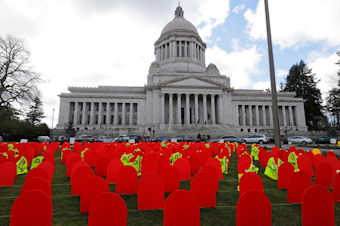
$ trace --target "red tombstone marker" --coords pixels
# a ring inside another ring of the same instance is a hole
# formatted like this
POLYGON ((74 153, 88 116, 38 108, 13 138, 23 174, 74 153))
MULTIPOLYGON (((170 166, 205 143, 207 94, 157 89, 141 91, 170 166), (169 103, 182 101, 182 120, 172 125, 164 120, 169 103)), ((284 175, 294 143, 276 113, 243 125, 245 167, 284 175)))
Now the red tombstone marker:
POLYGON ((278 173, 278 179, 277 186, 278 184, 278 189, 287 189, 288 185, 288 180, 290 175, 294 172, 295 168, 294 167, 291 163, 285 162, 279 166, 278 173))
POLYGON ((326 158, 326 162, 330 163, 332 167, 333 177, 338 173, 335 171, 340 170, 340 163, 338 159, 334 156, 329 156, 326 158))
POLYGON ((178 169, 180 176, 180 181, 189 180, 191 180, 191 176, 190 165, 187 159, 183 158, 180 158, 175 161, 174 166, 178 169))
POLYGON ((340 175, 338 172, 334 178, 333 183, 333 188, 332 190, 334 199, 334 203, 340 203, 340 175))
POLYGON ((279 148, 275 146, 274 145, 271 149, 271 155, 274 157, 278 157, 279 148))
POLYGON ((72 157, 69 157, 66 164, 67 166, 66 176, 69 177, 71 176, 72 169, 74 164, 79 161, 82 161, 82 158, 78 155, 76 155, 72 157))
POLYGON ((253 190, 255 190, 263 192, 263 184, 262 180, 258 174, 251 172, 247 172, 249 173, 245 173, 240 179, 239 186, 239 195, 240 197, 248 191, 253 190))
POLYGON ((244 156, 240 157, 238 163, 237 162, 238 169, 239 171, 239 167, 245 163, 249 165, 249 167, 252 162, 251 157, 247 155, 242 155, 244 156))
POLYGON ((304 193, 302 197, 301 207, 302 213, 302 224, 305 226, 317 226, 322 225, 331 226, 335 226, 335 212, 333 198, 332 194, 329 189, 321 185, 315 185, 308 188, 304 193))
POLYGON ((277 154, 277 157, 283 161, 282 158, 283 160, 283 155, 287 152, 285 150, 281 149, 280 149, 277 154))
POLYGON ((256 190, 250 190, 242 195, 238 201, 236 208, 236 225, 239 226, 248 225, 252 225, 271 226, 271 203, 268 197, 263 192, 256 190), (256 208, 248 209, 253 206, 256 205, 256 208))
POLYGON ((314 167, 315 167, 314 164, 314 156, 313 152, 309 151, 308 150, 305 154, 310 160, 313 166, 314 167))
POLYGON ((63 159, 66 158, 65 163, 65 165, 67 168, 69 163, 68 162, 72 157, 79 156, 80 158, 80 155, 74 152, 70 152, 67 156, 63 156, 63 159))
POLYGON ((199 202, 200 207, 215 207, 216 205, 216 189, 214 184, 214 180, 211 174, 207 172, 202 171, 198 173, 192 178, 190 185, 190 191, 195 195, 199 202))
POLYGON ((320 154, 315 154, 317 155, 314 155, 313 159, 313 163, 314 167, 318 167, 316 166, 321 162, 325 161, 325 157, 324 156, 320 154))
POLYGON ((44 157, 44 161, 48 161, 52 163, 53 167, 53 173, 55 169, 55 159, 53 155, 48 153, 44 155, 41 155, 44 157))
POLYGON ((216 158, 215 157, 211 157, 207 159, 206 165, 213 165, 216 169, 218 174, 218 178, 219 180, 223 180, 223 175, 221 166, 221 162, 216 158))
POLYGON ((282 159, 281 160, 286 163, 288 163, 289 152, 284 152, 282 156, 282 159))
POLYGON ((95 164, 95 169, 97 177, 98 176, 106 176, 107 174, 107 167, 110 161, 108 157, 101 157, 99 158, 98 158, 95 164))
POLYGON ((118 171, 116 185, 115 189, 115 193, 120 194, 135 194, 137 193, 137 189, 138 179, 137 172, 135 168, 131 166, 127 165, 125 166, 124 166, 118 171))
POLYGON ((168 165, 170 165, 169 157, 167 155, 163 154, 157 157, 158 170, 158 174, 159 174, 162 168, 168 165))
POLYGON ((311 178, 307 172, 303 171, 298 171, 300 172, 293 172, 290 176, 288 180, 287 195, 287 203, 301 203, 302 196, 306 189, 312 186, 312 182, 311 178))
POLYGON ((118 159, 113 159, 115 160, 111 160, 107 167, 107 174, 106 179, 108 183, 116 183, 118 171, 125 165, 118 159))
POLYGON ((141 175, 145 174, 149 172, 154 172, 158 174, 158 165, 157 161, 152 158, 145 158, 144 160, 143 158, 141 170, 141 175))
POLYGON ((194 157, 195 156, 198 158, 199 162, 199 167, 201 167, 205 165, 207 158, 206 154, 204 154, 206 153, 201 151, 196 153, 195 153, 194 157))
POLYGON ((335 153, 332 151, 330 151, 326 153, 326 159, 328 156, 332 156, 336 157, 335 153))
POLYGON ((81 187, 80 208, 80 213, 88 213, 92 202, 97 196, 101 194, 106 192, 110 192, 110 189, 108 184, 104 178, 97 176, 92 176, 85 180, 81 187))
POLYGON ((50 199, 52 202, 52 191, 51 184, 45 179, 40 177, 36 177, 28 180, 26 180, 21 189, 21 194, 29 190, 39 190, 45 193, 50 199))
POLYGON ((190 165, 190 170, 192 175, 193 175, 199 172, 199 161, 197 157, 198 156, 188 156, 187 159, 190 165))
POLYGON ((17 171, 17 167, 15 163, 13 161, 9 161, 7 160, 0 165, 0 187, 12 187, 16 176, 17 171))
POLYGON ((44 168, 47 172, 49 177, 48 180, 50 184, 52 183, 53 175, 53 164, 51 162, 47 161, 43 161, 37 168, 44 168))
POLYGON ((74 172, 80 167, 82 166, 86 166, 89 167, 88 163, 84 161, 80 161, 76 162, 73 166, 71 171, 70 184, 72 185, 75 178, 74 176, 74 172))
POLYGON ((262 168, 265 168, 267 165, 268 160, 273 156, 269 153, 267 152, 266 152, 262 154, 261 165, 262 168))
POLYGON ((261 163, 262 163, 262 157, 263 153, 267 152, 265 149, 261 148, 259 148, 259 152, 258 156, 259 158, 258 162, 261 163))
POLYGON ((297 161, 298 167, 299 169, 304 171, 308 173, 310 176, 314 176, 314 172, 313 168, 312 163, 309 158, 305 155, 300 155, 299 157, 298 155, 297 161))
POLYGON ((163 226, 183 226, 181 225, 200 226, 200 209, 198 200, 195 195, 191 192, 186 190, 177 190, 169 195, 164 204, 163 217, 163 226))
POLYGON ((327 162, 323 162, 319 163, 315 170, 315 175, 314 184, 319 184, 323 185, 327 187, 332 187, 333 175, 332 166, 327 162))
POLYGON ((166 166, 161 169, 160 176, 162 177, 164 184, 164 192, 166 193, 170 193, 175 191, 179 189, 180 180, 179 177, 179 173, 178 169, 174 166, 169 165, 167 166, 166 166))
POLYGON ((211 165, 206 165, 204 166, 203 166, 200 172, 205 172, 210 173, 213 179, 214 189, 215 187, 215 192, 218 192, 218 186, 219 184, 218 179, 218 175, 217 171, 215 167, 211 165))
POLYGON ((53 208, 51 199, 43 192, 39 190, 30 190, 25 192, 18 196, 18 197, 14 202, 11 209, 10 226, 22 225, 28 226, 45 225, 52 225, 52 218, 53 208))
POLYGON ((61 152, 63 153, 62 156, 62 161, 61 159, 62 164, 66 164, 67 157, 71 152, 72 154, 71 150, 67 149, 61 152))
POLYGON ((90 207, 89 211, 88 222, 88 226, 106 225, 127 226, 127 208, 126 204, 123 199, 118 195, 114 193, 107 192, 99 195, 94 199, 90 207))
POLYGON ((37 167, 38 168, 34 168, 30 170, 29 170, 25 178, 25 182, 26 181, 32 178, 39 177, 40 177, 48 181, 49 181, 49 175, 46 169, 37 167))
POLYGON ((142 175, 138 183, 137 204, 137 209, 140 210, 161 209, 163 208, 164 200, 164 183, 162 177, 157 174, 158 173, 153 172, 149 172, 142 175))
POLYGON ((94 171, 88 166, 82 166, 75 170, 75 171, 73 175, 72 184, 71 195, 81 195, 81 189, 82 185, 86 179, 87 180, 90 177, 95 176, 94 171))

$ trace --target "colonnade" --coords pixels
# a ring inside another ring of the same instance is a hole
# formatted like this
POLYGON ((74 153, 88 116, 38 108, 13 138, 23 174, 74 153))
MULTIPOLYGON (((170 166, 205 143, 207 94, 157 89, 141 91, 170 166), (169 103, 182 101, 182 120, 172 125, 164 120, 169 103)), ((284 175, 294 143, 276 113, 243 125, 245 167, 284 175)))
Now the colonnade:
MULTIPOLYGON (((273 124, 272 106, 266 105, 238 105, 237 111, 238 117, 238 125, 243 126, 272 126, 273 124)), ((297 126, 296 106, 292 106, 278 106, 279 124, 281 126, 297 126)))
POLYGON ((195 42, 193 41, 189 41, 173 40, 161 45, 160 46, 156 48, 156 61, 162 61, 170 58, 171 57, 186 57, 195 58, 200 61, 204 63, 205 63, 205 52, 204 48, 203 48, 195 42))
POLYGON ((223 121, 222 116, 222 94, 201 94, 197 93, 193 94, 189 93, 161 93, 161 116, 160 121, 161 123, 180 124, 211 124, 220 123, 223 121))
POLYGON ((138 113, 138 103, 134 103, 108 102, 70 102, 70 112, 68 121, 71 121, 75 125, 111 125, 137 125, 138 113))

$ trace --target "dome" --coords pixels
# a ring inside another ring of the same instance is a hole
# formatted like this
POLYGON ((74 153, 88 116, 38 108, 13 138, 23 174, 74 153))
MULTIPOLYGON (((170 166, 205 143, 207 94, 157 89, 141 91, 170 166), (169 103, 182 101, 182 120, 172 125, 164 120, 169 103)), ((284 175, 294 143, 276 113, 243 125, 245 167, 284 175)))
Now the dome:
POLYGON ((162 31, 161 36, 170 32, 173 31, 188 30, 196 34, 198 34, 196 27, 190 22, 188 21, 183 17, 184 13, 184 12, 181 7, 177 7, 175 13, 175 18, 164 27, 162 31))

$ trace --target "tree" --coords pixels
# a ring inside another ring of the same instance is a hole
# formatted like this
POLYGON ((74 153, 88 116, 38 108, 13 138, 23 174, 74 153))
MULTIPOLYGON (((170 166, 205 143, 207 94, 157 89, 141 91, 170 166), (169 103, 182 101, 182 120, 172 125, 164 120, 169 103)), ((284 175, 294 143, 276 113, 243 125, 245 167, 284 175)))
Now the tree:
MULTIPOLYGON (((330 123, 331 125, 339 128, 340 126, 340 78, 338 81, 337 87, 329 91, 329 94, 327 98, 326 99, 326 109, 329 115, 330 119, 330 123)), ((340 58, 340 51, 338 51, 337 54, 340 58)), ((340 67, 340 60, 335 64, 338 64, 340 67)), ((340 76, 340 69, 338 73, 339 78, 340 76)))
POLYGON ((29 111, 26 114, 26 120, 32 123, 33 124, 40 123, 43 118, 45 118, 43 108, 42 109, 43 104, 39 97, 35 97, 33 100, 33 105, 32 103, 29 107, 29 111))
POLYGON ((66 129, 64 130, 65 134, 71 136, 69 137, 73 137, 77 134, 76 133, 74 126, 72 122, 69 122, 67 125, 66 129))
POLYGON ((308 68, 306 64, 301 59, 300 63, 295 64, 290 68, 289 73, 286 78, 281 91, 286 92, 295 92, 297 97, 302 98, 306 100, 304 104, 305 112, 306 123, 309 129, 318 129, 318 125, 317 121, 319 116, 323 116, 322 112, 323 108, 321 104, 322 103, 321 92, 316 86, 319 81, 315 79, 315 74, 312 73, 312 69, 308 68))
POLYGON ((5 38, 0 37, 0 102, 1 112, 11 107, 12 103, 16 102, 22 105, 32 100, 36 97, 39 92, 37 85, 42 81, 40 73, 35 72, 29 61, 30 57, 30 52, 24 40, 16 38, 10 35, 5 38))

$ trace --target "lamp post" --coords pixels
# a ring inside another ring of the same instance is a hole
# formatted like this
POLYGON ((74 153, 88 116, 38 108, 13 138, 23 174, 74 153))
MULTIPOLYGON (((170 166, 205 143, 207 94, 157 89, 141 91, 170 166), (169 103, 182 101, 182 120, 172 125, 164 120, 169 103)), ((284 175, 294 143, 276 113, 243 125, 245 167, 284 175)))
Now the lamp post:
POLYGON ((153 126, 153 140, 154 138, 154 132, 155 134, 154 124, 153 126))
POLYGON ((54 117, 54 113, 55 109, 53 108, 52 122, 51 131, 51 141, 53 138, 52 139, 53 132, 53 125, 54 117))

